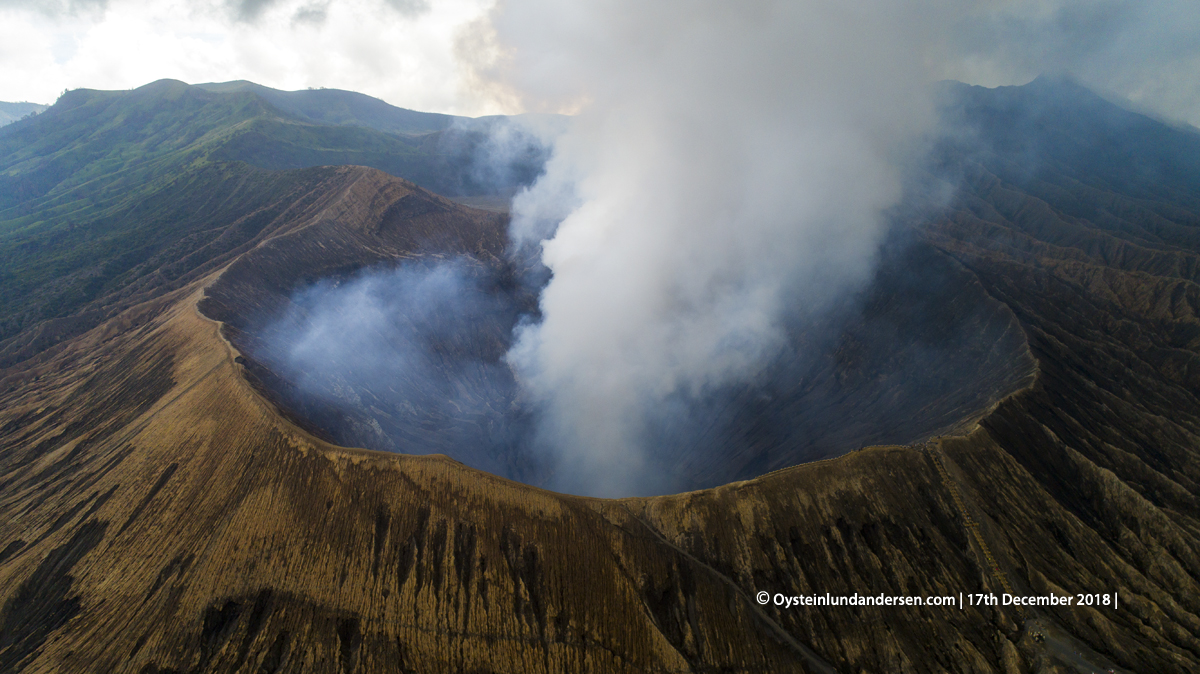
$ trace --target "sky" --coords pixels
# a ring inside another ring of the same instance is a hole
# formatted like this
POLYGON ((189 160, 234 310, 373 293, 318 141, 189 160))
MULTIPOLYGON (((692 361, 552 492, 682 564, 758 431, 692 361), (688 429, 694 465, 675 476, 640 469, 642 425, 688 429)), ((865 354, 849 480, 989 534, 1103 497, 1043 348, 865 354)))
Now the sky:
POLYGON ((67 88, 130 89, 165 77, 195 83, 244 79, 284 90, 326 87, 359 91, 410 109, 472 115, 501 112, 497 105, 462 85, 461 67, 455 53, 457 36, 487 11, 490 0, 247 0, 227 1, 147 0, 0 0, 0 100, 51 103, 67 88))
MULTIPOLYGON (((0 100, 52 103, 64 90, 74 88, 128 89, 165 77, 193 83, 244 79, 287 90, 326 86, 364 92, 402 107, 435 112, 474 115, 530 110, 576 112, 588 96, 530 98, 529 89, 498 86, 492 66, 521 48, 495 27, 521 8, 518 0, 495 0, 0 0, 0 100)), ((976 0, 956 2, 918 1, 896 4, 930 25, 925 58, 936 76, 990 86, 1025 83, 1042 72, 1062 73, 1163 116, 1200 125, 1200 6, 1191 0, 976 0)), ((586 0, 573 5, 630 12, 623 3, 586 0)), ((553 66, 541 64, 522 75, 525 79, 553 66)), ((545 30, 559 30, 532 17, 533 24, 545 30)))

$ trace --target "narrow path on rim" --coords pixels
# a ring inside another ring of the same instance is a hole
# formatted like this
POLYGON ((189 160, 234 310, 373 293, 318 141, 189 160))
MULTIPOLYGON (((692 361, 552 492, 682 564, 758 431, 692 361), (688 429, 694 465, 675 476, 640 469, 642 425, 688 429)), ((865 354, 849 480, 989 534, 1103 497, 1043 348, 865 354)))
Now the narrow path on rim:
MULTIPOLYGON (((1006 574, 1002 571, 980 531, 980 525, 971 515, 955 482, 945 467, 943 460, 941 438, 934 440, 937 447, 931 450, 928 444, 924 445, 950 494, 955 504, 962 516, 964 525, 971 536, 981 551, 993 576, 1007 594, 1016 595, 1006 574)), ((1027 617, 1023 607, 1015 606, 1016 610, 1023 620, 1027 617)))
MULTIPOLYGON (((1025 633, 1039 635, 1043 641, 1038 642, 1046 655, 1053 656, 1063 664, 1074 668, 1080 672, 1122 672, 1127 671, 1118 668, 1105 657, 1071 635, 1051 618, 1032 610, 1027 612, 1023 606, 1013 605, 1022 621, 1022 628, 1025 633)), ((937 438, 921 447, 929 454, 963 519, 964 526, 983 554, 990 572, 1007 594, 1016 595, 1007 574, 1001 568, 980 532, 980 523, 973 518, 956 483, 945 466, 941 438, 937 438)))

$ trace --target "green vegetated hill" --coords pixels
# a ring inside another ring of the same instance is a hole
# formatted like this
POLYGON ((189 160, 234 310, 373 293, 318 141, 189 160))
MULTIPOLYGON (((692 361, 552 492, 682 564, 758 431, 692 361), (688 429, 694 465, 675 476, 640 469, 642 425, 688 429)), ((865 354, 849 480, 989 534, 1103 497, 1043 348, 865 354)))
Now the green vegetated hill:
POLYGON ((24 102, 0 102, 0 126, 4 126, 30 115, 36 114, 41 112, 48 108, 48 106, 34 103, 24 102))
POLYGON ((448 131, 452 117, 402 110, 362 95, 333 91, 281 92, 247 83, 198 87, 166 79, 131 91, 72 90, 44 113, 0 129, 0 367, 92 325, 111 312, 95 304, 143 283, 147 273, 161 279, 160 257, 186 250, 188 255, 213 255, 230 250, 234 240, 252 239, 269 219, 270 205, 302 186, 304 174, 276 175, 274 170, 337 165, 369 165, 445 194, 486 194, 508 190, 536 175, 537 157, 529 155, 515 172, 480 177, 476 167, 487 130, 448 131), (59 321, 19 337, 48 319, 59 321), (364 119, 380 129, 357 124, 364 119))
POLYGON ((358 126, 397 134, 417 136, 445 130, 455 123, 467 122, 469 118, 410 110, 393 106, 383 101, 360 93, 336 89, 312 89, 288 92, 274 89, 246 81, 195 85, 202 89, 219 93, 252 92, 287 114, 318 124, 358 126))

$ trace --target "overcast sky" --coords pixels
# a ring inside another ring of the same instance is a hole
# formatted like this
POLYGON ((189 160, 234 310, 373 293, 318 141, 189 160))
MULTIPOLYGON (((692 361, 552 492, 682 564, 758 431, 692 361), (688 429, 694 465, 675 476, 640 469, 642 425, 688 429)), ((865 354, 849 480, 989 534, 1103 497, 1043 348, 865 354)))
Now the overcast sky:
MULTIPOLYGON (((517 111, 524 106, 572 111, 579 99, 530 106, 528 99, 482 83, 473 73, 480 62, 521 45, 489 43, 489 12, 497 0, 0 0, 0 99, 51 103, 67 88, 129 89, 165 77, 193 83, 245 79, 285 90, 325 86, 361 91, 405 108, 470 115, 517 111)), ((1192 0, 968 0, 945 2, 912 1, 912 12, 927 15, 943 34, 931 35, 930 59, 937 59, 942 76, 991 86, 1022 83, 1045 71, 1066 72, 1097 88, 1116 93, 1167 116, 1200 124, 1200 3, 1192 0)))
POLYGON ((466 25, 484 14, 491 0, 53 0, 0 0, 0 99, 51 103, 67 88, 128 89, 165 77, 195 83, 244 79, 286 90, 325 86, 364 92, 400 106, 421 110, 465 114, 497 113, 496 105, 464 88, 455 49, 456 37, 466 25))

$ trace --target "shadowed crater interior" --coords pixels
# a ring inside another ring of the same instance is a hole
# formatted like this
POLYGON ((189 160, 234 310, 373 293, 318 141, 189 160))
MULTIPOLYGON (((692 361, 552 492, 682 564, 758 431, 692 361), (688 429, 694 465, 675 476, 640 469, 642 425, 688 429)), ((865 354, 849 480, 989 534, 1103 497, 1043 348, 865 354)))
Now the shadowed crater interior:
MULTIPOLYGON (((302 232, 309 243, 256 249, 210 287, 202 310, 225 323, 224 332, 242 352, 248 378, 288 416, 314 433, 340 445, 414 454, 442 453, 471 466, 526 483, 556 486, 553 453, 538 449, 536 410, 529 409, 505 357, 518 322, 537 320, 537 296, 545 277, 504 255, 504 217, 451 205, 433 196, 414 193, 405 200, 428 200, 399 232, 437 214, 452 236, 422 253, 402 235, 392 256, 378 247, 357 262, 344 244, 332 255, 319 229, 302 232)), ((787 347, 750 382, 694 395, 679 394, 648 414, 648 481, 639 487, 641 493, 666 493, 714 486, 812 460, 834 457, 867 445, 907 443, 969 427, 997 401, 1031 382, 1035 365, 1024 336, 1010 310, 988 296, 973 275, 945 253, 922 243, 888 245, 871 284, 824 315, 787 325, 787 347)), ((388 218, 372 233, 388 242, 388 218)))
MULTIPOLYGON (((988 298, 972 277, 943 255, 923 246, 887 261, 870 290, 820 320, 791 326, 788 348, 751 383, 708 393, 703 399, 679 395, 651 414, 653 468, 662 476, 655 491, 703 488, 871 445, 910 442, 968 425, 1000 398, 1018 389, 1033 370, 1022 335, 1008 310, 988 298)), ((278 377, 276 388, 288 408, 340 444, 407 453, 443 453, 474 467, 528 483, 544 483, 554 471, 552 461, 535 450, 535 422, 504 359, 515 326, 536 308, 536 294, 513 279, 512 270, 465 257, 424 259, 320 281, 297 290, 284 314, 263 328, 256 357, 278 377)))

